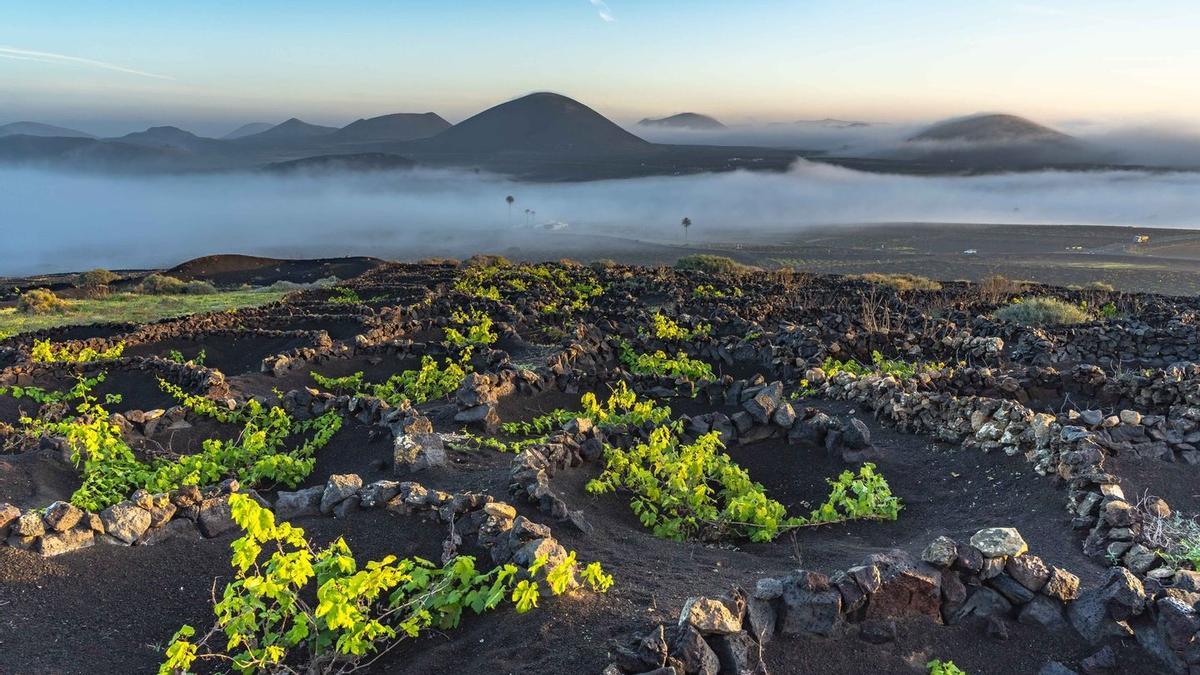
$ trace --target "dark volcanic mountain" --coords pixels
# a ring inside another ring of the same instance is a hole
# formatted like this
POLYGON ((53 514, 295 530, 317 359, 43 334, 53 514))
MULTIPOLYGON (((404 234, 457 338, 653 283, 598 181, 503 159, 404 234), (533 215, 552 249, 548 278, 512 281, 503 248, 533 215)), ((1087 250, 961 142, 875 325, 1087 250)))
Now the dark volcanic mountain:
POLYGON ((248 123, 241 126, 220 138, 223 140, 232 140, 264 132, 275 126, 271 123, 259 122, 248 123))
POLYGON ((428 112, 423 114, 413 113, 398 113, 358 120, 329 135, 325 140, 332 142, 373 142, 406 141, 431 137, 451 127, 450 123, 436 113, 428 112))
POLYGON ((95 138, 90 134, 76 130, 42 123, 27 121, 19 121, 0 126, 0 136, 23 135, 43 137, 88 138, 95 138))
POLYGON ((296 118, 292 118, 263 132, 241 137, 238 141, 245 143, 286 143, 317 138, 328 135, 338 130, 336 127, 332 127, 310 124, 296 118))
POLYGON ((1003 143, 1041 141, 1069 141, 1072 137, 1022 117, 1006 114, 983 114, 948 120, 936 124, 908 140, 913 141, 958 141, 974 143, 1003 143))
POLYGON ((214 139, 203 138, 185 130, 172 126, 159 126, 150 128, 145 131, 131 133, 119 138, 110 140, 136 145, 155 148, 172 148, 190 151, 202 150, 214 143, 214 139))
POLYGON ((728 128, 723 124, 712 117, 696 113, 686 112, 667 117, 654 119, 646 118, 638 122, 638 126, 649 127, 700 130, 718 130, 728 128))
POLYGON ((647 149, 653 145, 628 132, 587 106, 567 97, 552 93, 535 93, 488 109, 420 143, 422 149, 436 152, 473 154, 514 152, 562 155, 602 155, 647 149))
POLYGON ((323 155, 267 164, 262 170, 273 173, 320 172, 353 172, 386 171, 412 168, 416 165, 413 161, 398 155, 383 153, 358 153, 350 154, 323 155))
POLYGON ((897 146, 873 156, 854 158, 831 157, 823 160, 862 170, 924 174, 975 173, 1061 169, 1119 168, 1121 162, 1113 153, 1068 135, 1018 116, 1002 114, 984 114, 947 120, 934 125, 897 146))

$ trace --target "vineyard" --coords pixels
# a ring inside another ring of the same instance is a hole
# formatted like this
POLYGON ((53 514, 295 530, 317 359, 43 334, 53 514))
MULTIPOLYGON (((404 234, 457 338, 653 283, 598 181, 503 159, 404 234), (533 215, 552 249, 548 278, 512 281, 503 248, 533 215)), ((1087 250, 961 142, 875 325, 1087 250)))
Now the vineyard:
POLYGON ((606 263, 516 263, 498 258, 378 266, 353 279, 297 289, 271 303, 137 324, 99 323, 25 331, 0 340, 0 673, 122 672, 755 674, 778 673, 1183 673, 1200 671, 1200 504, 1200 300, 993 280, 977 283, 761 271, 708 256, 657 269, 606 263))

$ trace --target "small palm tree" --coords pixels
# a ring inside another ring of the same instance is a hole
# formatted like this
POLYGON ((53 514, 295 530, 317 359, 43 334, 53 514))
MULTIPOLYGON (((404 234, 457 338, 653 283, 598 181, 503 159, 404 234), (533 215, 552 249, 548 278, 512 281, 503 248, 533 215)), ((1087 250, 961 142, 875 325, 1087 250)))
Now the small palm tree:
POLYGON ((515 199, 512 195, 508 195, 505 199, 508 207, 508 216, 509 224, 511 225, 512 206, 515 200, 515 199))
POLYGON ((685 244, 688 239, 688 230, 692 224, 692 222, 689 217, 684 217, 681 222, 681 225, 684 231, 685 237, 685 244))

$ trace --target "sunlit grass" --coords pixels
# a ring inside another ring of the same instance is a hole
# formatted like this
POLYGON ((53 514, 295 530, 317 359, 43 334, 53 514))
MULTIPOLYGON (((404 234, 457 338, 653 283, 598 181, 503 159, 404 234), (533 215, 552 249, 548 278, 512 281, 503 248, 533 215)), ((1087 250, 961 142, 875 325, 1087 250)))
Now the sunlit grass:
POLYGON ((128 293, 115 294, 99 299, 67 300, 68 305, 65 311, 45 314, 27 314, 19 312, 16 307, 0 308, 0 338, 24 332, 69 325, 82 325, 105 322, 120 322, 143 323, 192 314, 259 306, 279 300, 291 291, 283 290, 236 290, 204 295, 148 295, 128 293))

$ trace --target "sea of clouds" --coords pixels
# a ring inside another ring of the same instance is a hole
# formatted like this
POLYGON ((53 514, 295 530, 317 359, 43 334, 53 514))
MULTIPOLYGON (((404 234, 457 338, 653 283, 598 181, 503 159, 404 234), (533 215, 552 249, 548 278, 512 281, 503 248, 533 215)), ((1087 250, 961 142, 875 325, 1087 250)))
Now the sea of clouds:
POLYGON ((0 277, 91 268, 139 268, 168 266, 198 255, 233 253, 299 257, 370 255, 399 259, 492 252, 556 236, 563 254, 588 259, 588 248, 572 249, 573 234, 609 235, 649 241, 678 242, 682 216, 695 222, 688 235, 695 241, 745 241, 757 232, 776 235, 818 225, 919 222, 1125 225, 1187 228, 1200 226, 1200 173, 1098 172, 1081 173, 1047 172, 969 177, 919 177, 871 174, 801 161, 788 173, 734 173, 573 183, 518 183, 485 174, 424 170, 391 173, 282 176, 245 173, 154 176, 119 176, 30 169, 0 169, 0 277), (516 200, 510 211, 503 198, 511 194, 516 200))

